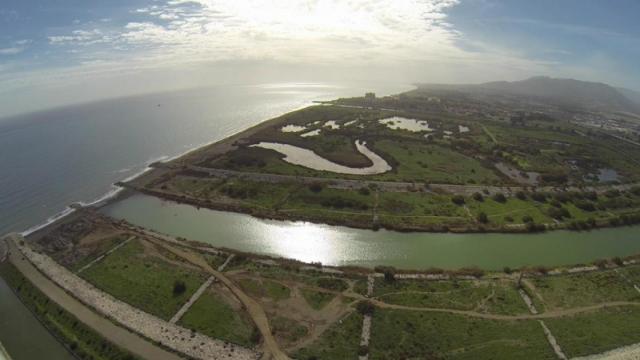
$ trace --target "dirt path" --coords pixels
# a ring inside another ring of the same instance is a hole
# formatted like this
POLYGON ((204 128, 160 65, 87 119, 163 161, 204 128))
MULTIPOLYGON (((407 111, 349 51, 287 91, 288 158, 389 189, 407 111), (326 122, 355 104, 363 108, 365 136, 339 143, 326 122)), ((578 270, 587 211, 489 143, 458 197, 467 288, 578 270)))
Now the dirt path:
MULTIPOLYGON (((192 165, 186 165, 188 170, 201 174, 205 177, 225 178, 236 178, 258 182, 277 183, 294 183, 308 185, 314 183, 322 183, 334 188, 352 190, 358 190, 363 187, 374 185, 381 191, 390 192, 413 192, 421 190, 429 192, 438 191, 444 191, 449 193, 470 196, 476 192, 488 191, 490 196, 497 193, 513 194, 519 191, 528 191, 529 186, 508 186, 474 185, 442 184, 432 183, 426 188, 423 183, 392 181, 381 181, 361 179, 325 178, 306 176, 287 175, 268 173, 238 171, 225 169, 204 167, 192 165)), ((569 191, 593 191, 597 193, 603 193, 611 189, 628 190, 639 183, 629 183, 631 184, 588 186, 581 188, 570 186, 565 188, 561 187, 545 186, 539 187, 537 191, 544 192, 569 191)), ((180 171, 184 168, 168 163, 163 163, 154 165, 160 169, 180 171)), ((131 182, 126 184, 118 184, 137 190, 150 190, 137 182, 131 182)))
POLYGON ((79 274, 92 266, 103 259, 107 256, 128 243, 135 238, 135 236, 131 236, 131 237, 111 248, 111 249, 99 256, 95 259, 86 265, 81 268, 77 271, 76 270, 76 274, 79 274))
POLYGON ((548 341, 548 342, 554 351, 554 352, 558 358, 562 360, 566 360, 567 358, 553 335, 546 325, 542 320, 538 320, 543 329, 543 330, 548 341))
MULTIPOLYGON (((42 274, 24 257, 13 243, 13 241, 8 241, 10 252, 9 259, 27 279, 50 299, 64 309, 72 314, 107 340, 138 356, 146 359, 161 360, 178 360, 182 358, 176 354, 167 351, 142 338, 142 337, 116 325, 108 319, 98 314, 71 296, 42 274)), ((4 243, 4 239, 0 241, 4 243)))
POLYGON ((215 277, 230 290, 243 305, 252 319, 262 336, 264 349, 267 354, 270 354, 272 359, 279 360, 287 360, 289 358, 280 348, 271 331, 268 319, 264 310, 259 304, 245 293, 231 280, 222 273, 212 268, 206 260, 200 255, 188 250, 169 245, 162 241, 151 237, 146 239, 166 249, 174 254, 203 269, 215 277))
POLYGON ((567 309, 548 311, 541 314, 505 315, 483 313, 475 311, 444 308, 417 307, 411 306, 392 304, 384 302, 374 298, 368 298, 360 294, 352 292, 345 292, 344 296, 360 300, 369 300, 378 307, 382 308, 404 310, 415 311, 448 313, 493 320, 522 320, 539 319, 554 318, 574 315, 578 314, 602 309, 610 307, 633 306, 640 306, 640 302, 620 301, 613 301, 598 304, 567 309))
POLYGON ((206 290, 213 282, 216 279, 212 276, 205 281, 191 297, 176 313, 169 321, 169 322, 174 324, 178 322, 191 307, 202 295, 206 290))

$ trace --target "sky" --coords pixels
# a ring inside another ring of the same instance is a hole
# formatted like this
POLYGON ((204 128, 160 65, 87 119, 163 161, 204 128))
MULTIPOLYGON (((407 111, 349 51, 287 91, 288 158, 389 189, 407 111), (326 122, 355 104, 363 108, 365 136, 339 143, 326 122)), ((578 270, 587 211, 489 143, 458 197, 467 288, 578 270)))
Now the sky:
POLYGON ((308 82, 363 81, 466 83, 500 80, 515 80, 542 75, 594 81, 640 90, 640 0, 624 0, 298 0, 0 0, 0 117, 62 105, 136 94, 212 85, 288 81, 308 82))

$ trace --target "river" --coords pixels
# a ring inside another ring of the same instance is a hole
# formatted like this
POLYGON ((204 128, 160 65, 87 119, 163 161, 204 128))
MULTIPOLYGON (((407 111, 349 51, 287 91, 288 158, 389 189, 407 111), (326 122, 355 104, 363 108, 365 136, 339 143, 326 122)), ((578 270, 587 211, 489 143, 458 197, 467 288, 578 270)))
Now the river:
POLYGON ((377 265, 386 265, 409 269, 422 269, 433 267, 447 269, 474 266, 489 270, 499 270, 506 266, 513 267, 543 265, 547 266, 568 265, 590 262, 601 258, 630 255, 640 253, 640 226, 613 228, 583 232, 557 231, 533 234, 500 234, 402 233, 382 230, 376 231, 301 222, 280 221, 259 219, 245 214, 221 212, 163 200, 151 196, 136 194, 121 201, 108 205, 102 211, 111 216, 167 234, 205 242, 215 246, 279 257, 291 258, 306 262, 320 262, 326 265, 351 265, 371 267, 377 265))
MULTIPOLYGON (((265 120, 310 104, 314 101, 361 95, 368 91, 375 91, 380 95, 396 93, 410 89, 408 84, 364 83, 344 84, 298 83, 282 83, 231 85, 128 97, 54 109, 46 111, 0 119, 0 235, 12 231, 24 231, 65 212, 68 205, 74 202, 90 203, 113 194, 116 189, 111 185, 139 173, 152 161, 170 158, 209 142, 220 140, 265 120)), ((0 340, 14 360, 57 359, 64 350, 39 324, 19 303, 7 286, 0 286, 0 340)))
POLYGON ((67 360, 75 359, 38 321, 14 294, 4 280, 0 277, 0 337, 2 343, 13 360, 28 359, 67 360))

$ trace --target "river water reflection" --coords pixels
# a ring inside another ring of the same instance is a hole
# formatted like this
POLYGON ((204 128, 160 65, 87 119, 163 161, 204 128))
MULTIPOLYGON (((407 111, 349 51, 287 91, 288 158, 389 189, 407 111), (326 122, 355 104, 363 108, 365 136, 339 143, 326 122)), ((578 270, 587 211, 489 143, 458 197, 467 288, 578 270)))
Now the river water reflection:
POLYGON ((354 265, 363 266, 388 265, 400 268, 422 269, 432 267, 450 269, 468 266, 476 266, 486 269, 501 269, 505 266, 516 267, 528 265, 566 265, 588 262, 605 257, 622 256, 640 253, 640 226, 625 227, 586 232, 559 231, 536 234, 460 234, 404 233, 354 229, 343 227, 297 222, 264 220, 241 214, 201 209, 144 195, 137 194, 102 209, 107 214, 167 234, 209 243, 217 247, 225 247, 242 251, 296 259, 307 262, 320 262, 327 265, 354 265))

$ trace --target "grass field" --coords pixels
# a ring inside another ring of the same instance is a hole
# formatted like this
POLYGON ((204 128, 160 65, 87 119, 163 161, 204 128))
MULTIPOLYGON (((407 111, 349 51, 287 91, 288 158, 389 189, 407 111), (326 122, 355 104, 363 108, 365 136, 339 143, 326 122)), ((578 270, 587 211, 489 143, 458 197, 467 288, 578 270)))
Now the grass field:
POLYGON ((39 290, 34 287, 11 263, 1 263, 0 268, 0 274, 7 283, 17 294, 23 303, 40 321, 47 329, 51 332, 77 357, 81 359, 112 360, 129 360, 138 359, 137 357, 105 339, 80 321, 72 314, 66 311, 50 300, 39 290))
POLYGON ((310 345, 293 354, 294 359, 305 360, 310 360, 314 359, 323 360, 352 360, 358 358, 358 353, 362 322, 362 315, 356 312, 353 312, 342 320, 332 325, 328 330, 323 333, 321 337, 310 345))
POLYGON ((514 284, 497 282, 453 281, 397 280, 393 282, 388 282, 382 279, 376 279, 374 289, 374 297, 388 303, 417 307, 458 309, 463 310, 474 310, 487 313, 506 314, 523 314, 528 312, 525 304, 518 294, 514 284))
POLYGON ((391 181, 415 181, 433 183, 466 184, 470 183, 485 184, 501 183, 501 179, 491 170, 483 166, 479 161, 455 151, 438 145, 431 145, 424 143, 399 143, 387 140, 375 142, 374 147, 375 151, 394 160, 394 168, 391 172, 374 176, 377 179, 391 181))
POLYGON ((592 305, 612 301, 640 301, 640 294, 617 273, 611 270, 606 271, 602 271, 556 276, 534 277, 530 279, 543 299, 547 310, 567 308, 592 305))
POLYGON ((268 298, 275 301, 286 299, 290 296, 290 289, 283 285, 274 281, 269 280, 241 279, 239 283, 243 290, 252 296, 258 298, 268 298))
POLYGON ((249 317, 245 313, 240 310, 233 309, 221 296, 210 290, 202 295, 183 316, 179 324, 185 327, 196 331, 211 337, 216 338, 243 346, 250 347, 254 346, 257 340, 254 327, 249 317))
POLYGON ((70 266, 69 269, 74 272, 80 269, 98 257, 119 244, 127 240, 131 236, 127 235, 116 235, 100 240, 91 250, 87 255, 79 259, 70 266))
POLYGON ((299 340, 306 335, 307 335, 308 331, 307 327, 294 320, 285 317, 279 316, 270 316, 270 323, 272 331, 277 338, 284 342, 289 343, 294 343, 299 340))
POLYGON ((307 302, 313 309, 320 310, 335 298, 336 295, 332 293, 322 292, 309 289, 301 289, 301 293, 307 302))
POLYGON ((145 254, 145 249, 140 240, 134 240, 109 255, 82 273, 81 276, 99 288, 120 299, 151 314, 156 315, 166 320, 170 319, 206 279, 205 274, 172 264, 158 257, 145 254), (186 287, 185 291, 180 293, 174 293, 174 284, 178 281, 183 281, 186 287))
POLYGON ((631 307, 609 308, 593 312, 566 317, 550 319, 546 319, 545 323, 554 335, 567 356, 573 357, 599 353, 619 347, 640 342, 640 307, 636 306, 631 307))
POLYGON ((370 359, 375 360, 444 358, 449 359, 471 359, 475 360, 490 359, 514 359, 518 358, 535 359, 555 359, 554 354, 547 342, 542 329, 536 321, 504 321, 476 319, 454 314, 432 313, 377 309, 374 313, 371 338, 370 359))

